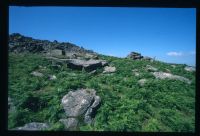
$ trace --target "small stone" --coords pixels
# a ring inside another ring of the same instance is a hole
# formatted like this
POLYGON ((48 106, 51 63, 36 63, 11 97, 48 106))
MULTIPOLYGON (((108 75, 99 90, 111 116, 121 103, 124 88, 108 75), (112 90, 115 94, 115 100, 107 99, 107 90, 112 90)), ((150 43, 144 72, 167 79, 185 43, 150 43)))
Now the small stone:
POLYGON ((103 73, 112 73, 116 71, 116 67, 106 66, 105 68, 104 66, 104 70, 103 73))
POLYGON ((134 73, 135 76, 139 76, 140 74, 137 72, 134 73))
POLYGON ((56 80, 58 78, 54 75, 49 75, 49 80, 56 80))
POLYGON ((138 69, 133 69, 132 72, 138 72, 138 69))
POLYGON ((44 75, 42 73, 35 71, 34 70, 31 74, 31 75, 39 77, 43 77, 44 75))
POLYGON ((138 71, 138 69, 133 69, 132 71, 135 76, 139 76, 140 74, 138 71))
POLYGON ((147 79, 140 79, 138 82, 140 86, 144 86, 144 85, 147 81, 147 79))

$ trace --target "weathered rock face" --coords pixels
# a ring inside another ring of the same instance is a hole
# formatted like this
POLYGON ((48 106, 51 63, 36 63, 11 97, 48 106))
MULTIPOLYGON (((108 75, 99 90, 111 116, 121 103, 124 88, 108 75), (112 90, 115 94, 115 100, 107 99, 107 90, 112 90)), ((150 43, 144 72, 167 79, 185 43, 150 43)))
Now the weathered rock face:
MULTIPOLYGON (((96 91, 92 89, 81 89, 73 92, 71 91, 66 95, 62 98, 62 103, 61 103, 65 111, 66 116, 69 118, 70 118, 70 121, 69 119, 64 121, 66 123, 63 123, 68 125, 65 127, 70 128, 71 126, 69 124, 73 124, 74 127, 74 123, 71 123, 70 123, 72 118, 78 119, 78 117, 84 117, 84 122, 89 124, 90 123, 91 123, 93 119, 92 114, 94 114, 96 109, 99 105, 101 100, 99 96, 96 96, 96 91)), ((77 123, 75 123, 75 124, 79 124, 77 123)))
POLYGON ((104 66, 104 70, 103 73, 112 73, 116 71, 116 67, 106 66, 105 68, 104 66))
POLYGON ((142 54, 136 52, 132 52, 126 57, 129 58, 130 58, 134 60, 139 60, 143 58, 144 57, 140 55, 142 54))
POLYGON ((92 115, 94 112, 94 111, 99 105, 101 101, 101 98, 98 96, 94 96, 94 101, 92 105, 90 106, 85 114, 84 122, 88 124, 90 124, 92 121, 92 115))
POLYGON ((162 79, 166 79, 166 78, 170 79, 179 80, 185 82, 189 84, 191 84, 191 81, 188 79, 184 77, 176 75, 170 74, 172 73, 158 72, 153 72, 153 75, 157 78, 162 79))
POLYGON ((186 66, 184 69, 187 71, 191 72, 195 71, 195 68, 194 67, 186 66))
POLYGON ((18 127, 13 130, 22 130, 33 131, 42 130, 50 128, 50 127, 47 123, 43 123, 34 122, 26 124, 22 127, 18 127))

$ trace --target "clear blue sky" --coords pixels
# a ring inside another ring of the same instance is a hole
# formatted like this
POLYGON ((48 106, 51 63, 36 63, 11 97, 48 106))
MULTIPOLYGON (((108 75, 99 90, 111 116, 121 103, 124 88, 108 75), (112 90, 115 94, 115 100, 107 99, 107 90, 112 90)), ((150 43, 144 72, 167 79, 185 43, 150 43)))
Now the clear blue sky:
POLYGON ((87 49, 91 49, 99 53, 121 57, 125 57, 129 52, 134 51, 140 52, 143 55, 152 57, 156 56, 156 59, 167 62, 176 63, 183 63, 195 66, 196 40, 196 9, 192 8, 133 8, 89 7, 9 7, 9 33, 20 33, 23 35, 35 38, 53 41, 54 40, 61 42, 71 42, 87 49))

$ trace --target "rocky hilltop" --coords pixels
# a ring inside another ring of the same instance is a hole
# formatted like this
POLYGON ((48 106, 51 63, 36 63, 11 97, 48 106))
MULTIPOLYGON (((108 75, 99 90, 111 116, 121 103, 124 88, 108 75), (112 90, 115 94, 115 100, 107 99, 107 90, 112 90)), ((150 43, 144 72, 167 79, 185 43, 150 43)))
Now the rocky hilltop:
POLYGON ((159 61, 149 57, 145 57, 140 53, 132 52, 125 58, 120 58, 103 55, 80 47, 71 43, 60 43, 56 41, 52 42, 45 40, 39 40, 24 36, 15 33, 9 36, 9 63, 8 118, 8 129, 15 130, 36 131, 40 130, 77 131, 107 131, 150 132, 194 132, 195 128, 195 71, 196 68, 181 64, 170 64, 159 61))
POLYGON ((87 50, 74 44, 67 42, 61 42, 63 43, 58 42, 55 40, 52 42, 47 40, 43 40, 35 39, 31 37, 27 37, 22 35, 18 33, 14 33, 9 36, 9 51, 17 53, 29 52, 34 53, 43 53, 55 55, 71 56, 80 55, 86 55, 97 54, 91 50, 87 50))

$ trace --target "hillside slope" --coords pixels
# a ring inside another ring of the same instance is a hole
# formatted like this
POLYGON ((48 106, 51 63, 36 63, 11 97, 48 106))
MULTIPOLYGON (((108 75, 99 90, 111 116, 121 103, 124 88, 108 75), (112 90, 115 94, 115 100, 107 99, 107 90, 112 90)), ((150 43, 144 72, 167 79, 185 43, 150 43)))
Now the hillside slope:
POLYGON ((62 97, 72 90, 76 90, 82 88, 88 88, 95 89, 97 95, 101 97, 101 106, 97 109, 93 124, 87 125, 80 122, 80 125, 75 130, 88 131, 133 131, 146 132, 150 131, 157 132, 194 132, 195 126, 195 71, 193 72, 185 70, 186 65, 172 65, 157 61, 137 60, 133 60, 129 58, 119 58, 102 55, 98 55, 98 59, 107 61, 109 65, 115 67, 117 71, 110 73, 104 73, 104 67, 97 68, 96 72, 89 72, 82 70, 73 69, 64 64, 56 68, 52 67, 52 61, 46 58, 43 54, 23 53, 17 53, 9 52, 9 88, 8 95, 12 102, 9 112, 8 121, 8 128, 11 129, 18 127, 31 122, 46 122, 52 125, 48 130, 65 130, 63 125, 58 120, 66 116, 61 103, 62 97), (190 83, 184 82, 184 80, 180 80, 167 78, 163 79, 156 78, 153 74, 154 70, 148 70, 148 66, 155 67, 157 72, 164 72, 183 77, 188 79, 190 83), (44 76, 34 76, 30 73, 34 71, 41 72, 44 76), (50 80, 49 75, 56 77, 54 80, 50 80))

